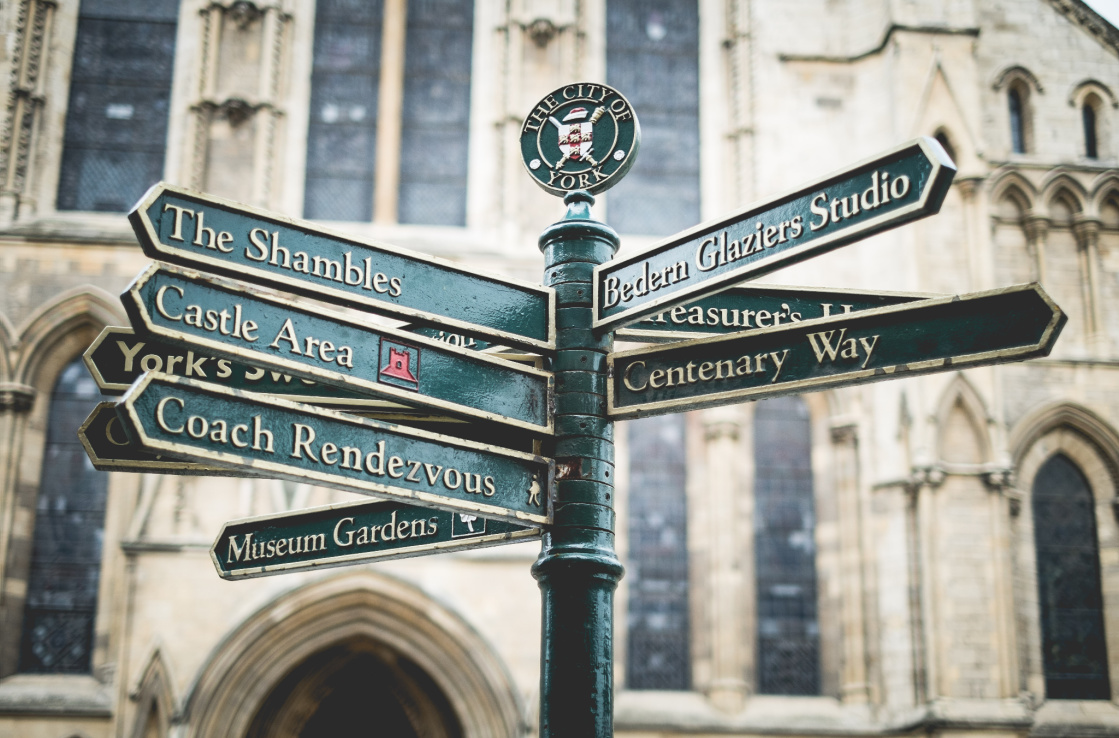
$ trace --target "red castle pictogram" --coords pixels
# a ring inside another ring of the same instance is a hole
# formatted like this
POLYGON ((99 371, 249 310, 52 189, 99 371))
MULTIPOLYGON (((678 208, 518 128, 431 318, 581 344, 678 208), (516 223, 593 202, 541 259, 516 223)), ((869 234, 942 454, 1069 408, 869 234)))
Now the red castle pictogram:
POLYGON ((410 352, 406 350, 399 351, 395 348, 389 347, 390 354, 388 365, 381 369, 381 374, 393 378, 417 384, 419 380, 413 375, 410 369, 410 352))

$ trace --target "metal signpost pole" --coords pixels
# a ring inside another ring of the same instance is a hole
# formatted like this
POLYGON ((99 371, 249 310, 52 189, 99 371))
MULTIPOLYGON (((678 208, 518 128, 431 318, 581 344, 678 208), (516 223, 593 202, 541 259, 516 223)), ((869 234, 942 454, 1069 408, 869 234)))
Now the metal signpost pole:
POLYGON ((594 198, 589 192, 575 191, 564 197, 569 209, 564 220, 546 229, 539 241, 546 260, 545 284, 556 289, 557 349, 555 360, 555 437, 556 479, 553 526, 545 531, 541 555, 532 568, 542 592, 540 738, 579 736, 606 738, 613 735, 613 594, 624 571, 614 549, 614 425, 605 414, 606 356, 612 350, 613 334, 596 337, 591 332, 593 313, 591 297, 593 268, 614 256, 619 238, 609 226, 589 219, 594 198))

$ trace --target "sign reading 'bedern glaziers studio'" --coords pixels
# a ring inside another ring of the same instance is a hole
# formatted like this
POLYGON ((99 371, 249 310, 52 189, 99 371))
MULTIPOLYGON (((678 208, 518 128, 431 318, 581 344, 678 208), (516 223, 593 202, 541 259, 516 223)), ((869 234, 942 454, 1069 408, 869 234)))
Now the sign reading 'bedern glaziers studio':
POLYGON ((921 138, 821 179, 791 193, 757 204, 717 221, 692 228, 627 259, 608 262, 596 267, 594 281, 595 331, 607 331, 660 312, 695 295, 711 293, 938 211, 951 183, 955 167, 935 139, 921 138))

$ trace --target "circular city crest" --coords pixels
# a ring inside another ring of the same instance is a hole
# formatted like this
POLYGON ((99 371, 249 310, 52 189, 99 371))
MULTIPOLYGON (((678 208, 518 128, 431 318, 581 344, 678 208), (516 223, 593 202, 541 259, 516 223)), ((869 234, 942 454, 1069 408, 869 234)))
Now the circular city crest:
POLYGON ((526 117, 520 136, 522 160, 533 179, 549 193, 560 196, 576 190, 599 193, 616 184, 634 164, 640 141, 640 127, 630 102, 614 88, 598 83, 574 83, 558 89, 543 98, 526 117))

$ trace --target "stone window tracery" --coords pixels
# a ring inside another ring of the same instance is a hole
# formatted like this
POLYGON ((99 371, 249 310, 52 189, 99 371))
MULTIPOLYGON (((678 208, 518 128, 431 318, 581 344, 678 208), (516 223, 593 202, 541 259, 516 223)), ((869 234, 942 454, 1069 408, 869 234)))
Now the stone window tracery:
POLYGON ((64 368, 52 392, 35 523, 20 646, 19 672, 81 674, 90 672, 107 492, 107 474, 94 470, 75 432, 101 396, 79 356, 64 368))
POLYGON ((124 212, 131 208, 149 186, 163 177, 179 0, 146 0, 142 3, 122 3, 111 0, 82 0, 75 44, 57 198, 58 210, 124 212))
POLYGON ((465 225, 467 162, 474 3, 440 0, 406 3, 402 0, 355 3, 350 0, 319 0, 316 11, 304 208, 304 217, 329 220, 393 222, 436 225, 465 225))
POLYGON ((820 639, 817 600, 814 487, 811 460, 811 428, 809 410, 802 397, 790 396, 757 402, 755 413, 754 454, 755 471, 755 558, 758 632, 757 637, 758 692, 762 694, 820 695, 820 639))
POLYGON ((608 195, 609 221, 619 232, 666 236, 700 222, 699 147, 699 16, 697 3, 668 0, 608 0, 606 11, 606 53, 607 83, 623 92, 640 114, 642 137, 640 154, 632 170, 608 195))

